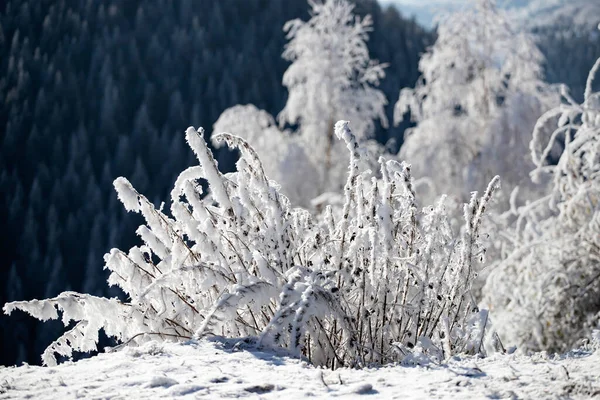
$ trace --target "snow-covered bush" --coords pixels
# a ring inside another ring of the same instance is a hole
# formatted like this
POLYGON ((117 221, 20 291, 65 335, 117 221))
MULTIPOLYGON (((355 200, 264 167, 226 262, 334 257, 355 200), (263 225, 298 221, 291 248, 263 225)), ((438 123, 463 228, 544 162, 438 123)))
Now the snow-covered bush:
POLYGON ((563 351, 572 348, 576 341, 589 335, 600 321, 600 92, 594 92, 592 87, 594 76, 600 67, 600 58, 592 68, 587 81, 583 104, 579 105, 563 90, 564 104, 544 114, 536 124, 530 146, 532 160, 536 167, 531 176, 535 178, 548 174, 552 176, 552 186, 546 195, 521 207, 514 206, 507 217, 517 221, 503 234, 503 257, 487 280, 484 303, 492 308, 499 330, 507 342, 519 345, 524 350, 544 350, 563 351), (564 142, 564 151, 555 165, 548 163, 555 141, 564 142), (550 124, 559 123, 549 139, 541 132, 550 124))
POLYGON ((402 89, 395 110, 395 123, 400 122, 409 110, 416 127, 408 131, 400 154, 401 158, 413 164, 415 177, 430 177, 435 189, 427 192, 427 200, 439 193, 446 193, 462 201, 470 189, 485 184, 496 174, 502 176, 503 186, 508 189, 520 184, 522 194, 531 188, 527 174, 533 167, 527 151, 530 134, 537 119, 546 110, 558 104, 558 97, 553 88, 542 82, 542 69, 543 57, 530 35, 515 28, 496 7, 493 0, 477 0, 473 7, 450 15, 440 21, 437 41, 422 57, 419 63, 421 76, 414 89, 402 89))
POLYGON ((311 7, 311 18, 307 21, 297 19, 288 21, 284 27, 289 41, 282 56, 291 63, 283 78, 283 85, 288 88, 289 93, 286 105, 278 117, 280 128, 290 125, 295 129, 280 131, 268 113, 251 105, 234 107, 224 111, 214 126, 214 132, 232 131, 243 137, 254 147, 262 159, 273 158, 265 168, 272 178, 278 179, 286 196, 296 205, 309 206, 311 200, 324 192, 342 191, 348 156, 341 143, 334 139, 334 123, 340 119, 348 119, 354 128, 357 137, 361 140, 366 140, 373 134, 376 118, 386 127, 385 107, 387 100, 382 91, 376 88, 384 75, 384 65, 370 59, 367 45, 368 35, 372 28, 370 15, 361 20, 353 14, 354 5, 345 0, 308 0, 311 7))
POLYGON ((263 165, 252 148, 242 138, 226 133, 214 137, 241 151, 236 172, 222 175, 203 137, 203 129, 187 128, 186 139, 201 163, 182 172, 172 189, 170 215, 156 208, 123 177, 114 180, 115 189, 127 210, 142 214, 147 223, 136 230, 144 243, 125 252, 115 249, 105 256, 106 268, 110 270, 109 284, 118 286, 129 296, 127 302, 68 292, 51 299, 8 303, 3 308, 7 314, 19 308, 42 320, 56 319, 60 310, 66 327, 74 320, 75 325, 47 348, 42 359, 47 366, 56 363, 55 354, 70 356, 73 350, 90 351, 96 348, 99 329, 122 342, 133 345, 156 339, 181 340, 206 336, 253 337, 259 346, 286 346, 297 355, 303 355, 317 365, 356 367, 402 360, 414 352, 438 361, 459 352, 484 353, 484 336, 488 323, 486 310, 479 311, 469 289, 484 255, 478 239, 483 212, 499 182, 494 178, 481 198, 474 192, 464 209, 465 229, 460 238, 452 234, 442 200, 435 207, 418 208, 408 164, 380 159, 381 179, 374 179, 372 173, 358 168, 362 150, 344 120, 335 126, 336 135, 343 140, 351 157, 341 216, 334 218, 331 206, 325 209, 322 220, 314 220, 308 211, 290 207, 289 201, 265 175, 263 165), (210 193, 202 194, 201 181, 207 181, 210 193))

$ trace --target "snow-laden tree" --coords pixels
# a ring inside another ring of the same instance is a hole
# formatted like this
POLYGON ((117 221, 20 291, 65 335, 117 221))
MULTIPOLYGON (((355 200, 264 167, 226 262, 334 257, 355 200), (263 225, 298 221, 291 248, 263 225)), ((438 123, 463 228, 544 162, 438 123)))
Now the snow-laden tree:
POLYGON ((440 20, 437 42, 422 56, 418 67, 422 75, 414 89, 402 89, 395 110, 395 123, 400 122, 408 110, 417 127, 408 131, 405 142, 401 149, 401 158, 413 164, 415 177, 430 177, 434 185, 433 194, 446 193, 459 198, 497 174, 501 175, 505 187, 511 188, 519 184, 527 187, 527 173, 533 167, 527 153, 529 137, 537 118, 558 99, 550 87, 542 82, 542 67, 543 57, 530 36, 512 26, 492 0, 477 0, 472 7, 450 15, 440 20))
POLYGON ((483 292, 485 296, 483 303, 491 307, 500 331, 507 342, 518 345, 524 350, 542 350, 563 351, 572 348, 576 341, 586 336, 600 324, 600 91, 594 92, 592 86, 594 76, 600 68, 599 58, 588 76, 583 104, 578 104, 563 90, 563 105, 545 113, 536 123, 531 144, 531 155, 535 168, 533 177, 550 174, 553 183, 546 195, 519 208, 513 205, 508 217, 516 222, 504 234, 504 257, 489 276, 483 292), (556 164, 547 163, 555 141, 564 142, 564 151, 556 164), (541 132, 553 123, 556 127, 549 139, 541 132))
POLYGON ((294 131, 277 132, 270 116, 266 112, 251 106, 242 107, 237 106, 224 112, 214 126, 215 131, 220 132, 236 126, 242 127, 237 132, 249 141, 263 158, 274 157, 274 161, 266 166, 272 177, 279 177, 285 192, 295 204, 308 205, 313 198, 323 192, 342 190, 348 157, 342 144, 334 140, 334 123, 340 119, 348 119, 352 124, 359 140, 367 139, 373 134, 376 120, 387 126, 384 106, 388 103, 383 92, 376 88, 384 75, 384 65, 370 59, 367 42, 372 23, 370 16, 361 19, 353 14, 354 5, 345 0, 308 0, 311 7, 311 18, 307 21, 297 19, 288 21, 284 27, 289 41, 282 56, 292 62, 283 77, 283 85, 287 87, 289 92, 287 103, 277 118, 281 129, 288 125, 294 127, 294 131), (249 120, 259 122, 248 127, 242 125, 249 120))
POLYGON ((126 302, 67 291, 52 299, 7 303, 3 308, 7 314, 19 308, 42 320, 61 318, 69 330, 51 344, 43 354, 44 364, 56 364, 56 354, 69 357, 73 350, 88 351, 96 349, 99 329, 127 345, 137 345, 149 340, 186 340, 211 335, 246 338, 246 342, 259 346, 283 346, 317 365, 358 367, 397 361, 416 362, 445 359, 456 353, 484 354, 500 344, 488 328, 487 312, 478 308, 469 289, 483 257, 479 236, 484 211, 499 182, 496 176, 480 198, 475 191, 464 208, 465 228, 461 236, 453 233, 441 200, 436 206, 418 210, 409 165, 392 160, 379 159, 381 179, 376 179, 371 171, 360 169, 360 146, 345 120, 335 124, 335 135, 345 143, 350 159, 341 215, 335 216, 328 206, 318 221, 306 210, 290 207, 290 202, 267 177, 255 150, 240 137, 225 133, 213 137, 240 151, 237 172, 222 175, 203 137, 203 130, 187 129, 186 138, 201 164, 181 172, 171 193, 171 212, 156 208, 122 176, 113 183, 125 209, 142 214, 146 223, 136 231, 144 243, 125 252, 114 248, 104 258, 106 267, 111 273, 107 283, 120 287, 128 297, 126 302), (202 182, 208 183, 209 193, 202 193, 202 182))
POLYGON ((299 19, 289 21, 284 27, 289 41, 282 56, 292 63, 283 76, 283 83, 289 90, 288 101, 278 117, 280 123, 298 124, 308 151, 322 169, 325 187, 340 182, 339 175, 343 176, 345 167, 340 167, 337 163, 347 159, 338 156, 347 156, 343 150, 335 149, 334 123, 342 118, 350 121, 359 139, 367 138, 374 132, 374 120, 379 119, 383 125, 387 124, 384 107, 387 103, 385 95, 375 87, 384 76, 384 66, 370 59, 367 42, 372 23, 370 16, 361 19, 353 15, 354 5, 344 0, 327 0, 323 2, 309 0, 312 10, 312 18, 306 22, 299 19), (333 182, 328 182, 327 175, 331 175, 333 182), (337 170, 337 176, 332 173, 331 168, 337 170))

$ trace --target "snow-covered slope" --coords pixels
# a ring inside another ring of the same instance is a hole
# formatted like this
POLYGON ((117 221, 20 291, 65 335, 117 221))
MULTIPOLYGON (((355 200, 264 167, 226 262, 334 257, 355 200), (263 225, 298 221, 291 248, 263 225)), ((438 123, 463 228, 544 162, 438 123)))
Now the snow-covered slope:
MULTIPOLYGON (((505 9, 527 28, 532 29, 544 26, 551 26, 557 24, 568 26, 574 25, 588 29, 597 26, 600 22, 600 1, 596 0, 497 0, 498 6, 505 9)), ((419 22, 430 28, 433 24, 435 15, 442 13, 455 12, 464 7, 468 7, 470 2, 466 0, 379 0, 384 5, 394 5, 405 15, 410 16, 414 15, 419 22)))
POLYGON ((526 27, 530 29, 541 27, 557 26, 566 27, 578 27, 587 30, 593 30, 600 22, 600 1, 596 0, 531 0, 529 1, 521 1, 507 4, 508 12, 514 12, 516 18, 526 27))
POLYGON ((28 366, 0 368, 0 399, 29 398, 43 399, 94 398, 214 398, 241 397, 273 399, 280 398, 290 399, 310 397, 325 398, 400 398, 423 399, 456 398, 587 398, 600 394, 600 352, 580 351, 558 358, 550 358, 540 355, 529 357, 514 355, 498 355, 485 359, 469 358, 452 360, 445 366, 411 367, 394 366, 377 369, 355 370, 342 369, 334 371, 315 368, 300 360, 289 358, 282 354, 266 353, 241 346, 233 340, 202 340, 183 344, 149 343, 139 348, 131 348, 101 355, 74 363, 70 362, 49 368, 28 366))

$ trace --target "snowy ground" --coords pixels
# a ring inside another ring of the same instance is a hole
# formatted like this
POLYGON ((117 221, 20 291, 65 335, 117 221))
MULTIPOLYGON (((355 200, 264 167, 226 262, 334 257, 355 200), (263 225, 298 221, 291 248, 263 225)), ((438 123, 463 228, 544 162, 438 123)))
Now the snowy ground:
POLYGON ((334 371, 315 368, 302 361, 275 354, 234 348, 232 341, 204 340, 185 344, 151 343, 139 348, 132 348, 50 368, 28 366, 0 368, 0 399, 25 398, 176 398, 214 398, 241 397, 273 399, 289 399, 310 397, 329 398, 400 398, 423 399, 455 398, 585 398, 600 396, 600 352, 577 351, 561 358, 550 358, 540 355, 529 357, 514 355, 498 355, 485 359, 451 360, 446 366, 414 367, 395 366, 360 371, 343 369, 334 371))

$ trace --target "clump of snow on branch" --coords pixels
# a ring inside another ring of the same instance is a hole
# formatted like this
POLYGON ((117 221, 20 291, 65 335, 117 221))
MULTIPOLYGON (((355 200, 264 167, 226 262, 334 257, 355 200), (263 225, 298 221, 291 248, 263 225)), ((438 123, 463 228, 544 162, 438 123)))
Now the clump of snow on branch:
MULTIPOLYGON (((386 97, 377 87, 384 76, 384 65, 370 59, 367 43, 372 24, 370 16, 361 19, 353 14, 354 5, 345 0, 310 0, 311 18, 307 21, 297 19, 288 21, 284 27, 288 41, 282 56, 291 63, 283 78, 283 85, 287 87, 289 92, 287 103, 278 116, 280 130, 287 125, 295 127, 293 131, 286 130, 280 131, 269 114, 252 106, 236 106, 225 111, 214 125, 214 132, 230 131, 242 136, 252 145, 263 159, 272 158, 265 166, 271 177, 282 184, 283 193, 296 205, 309 206, 312 199, 325 192, 336 192, 342 189, 348 157, 341 144, 334 139, 334 122, 343 118, 350 121, 358 138, 362 141, 369 138, 374 132, 375 120, 379 119, 383 125, 388 125, 385 113, 386 97)), ((369 145, 377 153, 383 153, 382 147, 374 142, 369 145)))
POLYGON ((125 252, 114 248, 105 258, 106 268, 111 272, 108 283, 122 289, 129 299, 125 302, 68 292, 51 299, 8 303, 3 308, 7 314, 19 308, 42 320, 59 318, 59 310, 66 326, 73 320, 77 324, 48 347, 42 358, 46 366, 56 363, 55 354, 69 357, 73 351, 90 351, 97 346, 99 329, 127 345, 138 345, 153 340, 185 340, 211 335, 250 338, 258 347, 281 346, 315 364, 332 368, 377 365, 396 361, 415 362, 419 360, 441 361, 457 353, 483 354, 502 345, 490 330, 486 310, 479 310, 469 290, 482 262, 480 235, 482 216, 499 182, 496 176, 481 197, 474 192, 464 209, 465 227, 461 236, 453 234, 442 200, 433 207, 418 208, 409 165, 379 158, 380 180, 360 165, 360 145, 345 120, 335 124, 335 132, 347 149, 350 160, 341 215, 335 216, 328 206, 320 219, 314 219, 306 209, 293 208, 274 182, 268 179, 257 153, 244 139, 224 132, 213 138, 241 151, 236 173, 221 174, 200 129, 188 128, 185 137, 201 164, 181 172, 171 193, 171 213, 156 208, 124 178, 114 180, 118 195, 128 210, 142 214, 146 222, 137 231, 143 243, 125 252), (208 183, 209 193, 202 193, 202 182, 208 183))
POLYGON ((583 104, 577 104, 563 87, 563 105, 547 112, 537 121, 530 146, 532 159, 535 166, 532 176, 537 179, 550 174, 553 183, 545 195, 520 207, 512 206, 508 217, 515 221, 503 235, 503 257, 488 279, 484 302, 490 306, 500 323, 497 327, 506 340, 519 345, 524 350, 545 350, 562 351, 571 349, 578 340, 590 335, 600 322, 600 92, 593 90, 593 82, 600 66, 600 58, 592 68, 587 81, 583 104), (557 163, 549 163, 555 140, 564 143, 564 150, 557 163), (549 138, 543 132, 550 125, 555 127, 549 138))
POLYGON ((464 195, 473 187, 479 187, 487 182, 496 174, 502 176, 504 186, 511 189, 520 184, 522 194, 533 189, 526 173, 533 168, 527 152, 527 144, 536 119, 546 110, 558 104, 558 97, 553 89, 542 81, 543 57, 529 34, 517 30, 491 0, 477 0, 475 6, 440 19, 437 41, 422 57, 419 63, 421 76, 414 89, 402 89, 395 110, 395 122, 399 123, 408 111, 417 126, 409 130, 400 154, 402 159, 412 163, 416 177, 430 177, 435 190, 429 191, 428 199, 441 192, 465 201, 464 195))

